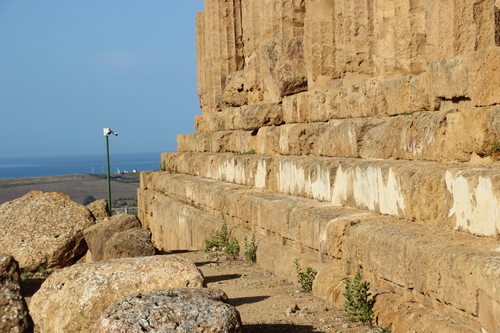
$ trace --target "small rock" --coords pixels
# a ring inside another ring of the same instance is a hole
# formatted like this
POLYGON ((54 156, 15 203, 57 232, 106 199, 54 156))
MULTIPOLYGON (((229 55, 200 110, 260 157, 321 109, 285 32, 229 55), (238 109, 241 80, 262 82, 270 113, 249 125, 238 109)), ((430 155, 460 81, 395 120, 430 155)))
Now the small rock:
POLYGON ((350 328, 350 325, 347 323, 346 323, 342 325, 342 328, 347 328, 345 329, 350 328))

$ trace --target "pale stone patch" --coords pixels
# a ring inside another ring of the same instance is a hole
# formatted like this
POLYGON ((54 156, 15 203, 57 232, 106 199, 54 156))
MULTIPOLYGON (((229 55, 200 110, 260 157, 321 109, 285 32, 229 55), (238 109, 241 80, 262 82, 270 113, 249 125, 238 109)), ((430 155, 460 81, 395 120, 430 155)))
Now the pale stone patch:
POLYGON ((340 206, 351 197, 355 200, 357 207, 364 207, 369 210, 397 216, 404 213, 406 207, 404 198, 398 182, 392 169, 389 170, 385 181, 382 170, 378 167, 373 167, 349 169, 344 170, 339 165, 336 175, 332 190, 332 203, 337 206, 340 206))
POLYGON ((453 204, 449 214, 450 217, 455 216, 455 228, 459 230, 466 230, 474 234, 486 236, 496 236, 500 228, 500 209, 498 208, 500 203, 494 191, 491 179, 480 176, 475 181, 476 184, 471 184, 471 180, 466 178, 461 175, 455 176, 448 170, 445 174, 446 185, 448 190, 453 195, 453 204))
POLYGON ((316 165, 316 179, 312 179, 311 174, 306 173, 303 167, 298 166, 292 162, 284 162, 279 164, 279 172, 278 176, 279 184, 279 191, 285 193, 293 194, 298 193, 305 193, 306 195, 318 200, 325 201, 331 201, 330 188, 330 176, 328 170, 324 170, 320 165, 316 165))

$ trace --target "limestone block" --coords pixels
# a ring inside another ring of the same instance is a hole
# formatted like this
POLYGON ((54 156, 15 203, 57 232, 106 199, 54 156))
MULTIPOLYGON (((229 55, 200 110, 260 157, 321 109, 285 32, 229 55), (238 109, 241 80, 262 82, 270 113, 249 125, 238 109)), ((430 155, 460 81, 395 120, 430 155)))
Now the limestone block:
POLYGON ((475 0, 466 2, 455 2, 454 23, 454 47, 456 55, 465 54, 495 46, 495 0, 480 1, 475 0))
POLYGON ((314 147, 318 142, 318 138, 325 130, 327 126, 323 123, 319 123, 315 124, 301 124, 285 125, 280 127, 280 132, 279 147, 281 155, 305 155, 310 154, 314 151, 314 147))
POLYGON ((133 257, 142 257, 155 255, 156 251, 151 241, 151 231, 138 228, 132 229, 116 233, 110 237, 108 241, 107 241, 103 250, 103 260, 133 257))
POLYGON ((473 153, 480 155, 485 153, 495 139, 494 134, 489 132, 487 117, 490 108, 476 108, 474 109, 465 109, 458 112, 442 111, 429 113, 425 112, 402 116, 394 117, 377 127, 373 128, 366 133, 361 150, 361 156, 365 158, 391 158, 445 161, 469 161, 473 153))
POLYGON ((141 228, 141 223, 137 217, 137 216, 129 214, 119 214, 98 223, 84 230, 83 235, 88 246, 92 254, 92 261, 111 259, 115 258, 105 257, 104 253, 108 243, 115 234, 134 228, 141 228))
POLYGON ((303 37, 297 37, 293 38, 267 42, 264 47, 264 55, 270 74, 270 78, 267 82, 267 86, 271 96, 271 100, 278 101, 284 96, 294 94, 302 91, 307 90, 307 76, 304 58, 303 37))
POLYGON ((384 123, 384 120, 375 118, 362 118, 359 119, 333 120, 329 122, 325 131, 318 140, 318 144, 315 146, 314 155, 317 156, 352 157, 360 157, 360 143, 368 132, 372 129, 384 123))
MULTIPOLYGON (((425 51, 426 35, 426 12, 421 8, 415 8, 411 10, 407 7, 397 10, 384 11, 376 10, 374 16, 375 35, 374 42, 374 63, 377 68, 377 72, 381 74, 402 73, 410 73, 419 74, 426 70, 427 64, 425 51)), ((375 7, 382 7, 389 4, 384 1, 376 1, 375 7)))
MULTIPOLYGON (((425 0, 426 26, 426 31, 427 39, 425 47, 428 62, 434 62, 439 60, 457 55, 454 49, 455 6, 458 2, 454 0, 425 0)), ((465 2, 460 3, 465 4, 465 2)))
POLYGON ((255 151, 260 154, 275 155, 279 155, 280 146, 279 144, 281 128, 283 126, 272 126, 260 128, 255 137, 255 151))
POLYGON ((21 283, 18 264, 13 258, 13 257, 0 254, 0 331, 9 333, 12 332, 27 333, 33 331, 33 323, 28 311, 26 303, 20 292, 20 283, 21 283))
POLYGON ((335 35, 335 1, 331 0, 316 1, 310 0, 306 0, 306 13, 304 21, 304 51, 307 75, 308 88, 310 90, 324 86, 331 80, 337 76, 335 65, 335 39, 331 37, 335 35))
POLYGON ((500 106, 496 106, 490 109, 492 110, 487 114, 488 121, 487 119, 488 124, 488 128, 489 132, 493 134, 498 138, 500 138, 500 106))
POLYGON ((447 99, 458 98, 468 98, 469 94, 469 84, 468 75, 469 71, 468 64, 468 55, 461 55, 463 56, 452 57, 443 59, 430 63, 429 67, 433 94, 438 97, 443 97, 447 99))
POLYGON ((159 195, 155 190, 140 190, 141 196, 143 196, 145 204, 141 218, 146 221, 152 233, 152 241, 156 248, 169 250, 174 249, 186 249, 195 250, 204 249, 204 239, 210 239, 214 230, 220 229, 221 221, 205 213, 190 206, 181 203, 165 196, 159 195))
POLYGON ((446 133, 444 139, 444 150, 445 160, 451 157, 450 160, 468 161, 473 153, 481 155, 488 151, 492 144, 496 139, 495 135, 489 131, 488 116, 491 108, 476 108, 472 109, 464 109, 459 112, 446 114, 446 133))
POLYGON ((500 102, 499 95, 500 97, 500 77, 497 72, 500 61, 500 47, 496 47, 473 53, 468 56, 468 63, 469 73, 468 77, 469 87, 469 92, 472 103, 476 106, 485 106, 497 104, 500 102))
POLYGON ((161 331, 178 332, 242 332, 241 320, 238 311, 228 303, 228 297, 223 291, 206 289, 185 288, 181 289, 160 290, 137 294, 127 295, 115 301, 98 320, 91 331, 95 333, 104 332, 110 333, 115 332, 157 332, 161 331))
POLYGON ((373 59, 372 58, 374 43, 374 29, 373 6, 371 1, 363 0, 357 0, 353 1, 335 1, 335 32, 334 36, 335 40, 335 67, 341 73, 357 73, 370 74, 374 73, 373 59))
POLYGON ((75 202, 67 195, 57 192, 51 192, 43 193, 39 191, 33 191, 20 198, 0 205, 0 251, 14 257, 22 270, 35 270, 41 267, 64 267, 72 264, 75 259, 86 251, 87 247, 83 239, 83 230, 95 223, 94 216, 87 208, 75 202))
POLYGON ((30 310, 35 324, 39 326, 41 332, 75 332, 88 331, 106 308, 119 298, 129 294, 173 288, 196 287, 202 287, 204 280, 202 275, 193 262, 182 257, 168 256, 154 256, 150 257, 143 257, 119 259, 74 265, 52 273, 33 297, 30 306, 30 310))
POLYGON ((433 62, 444 58, 467 54, 477 51, 495 46, 496 30, 495 12, 496 8, 494 0, 480 1, 460 1, 448 0, 444 1, 436 0, 430 0, 425 3, 426 18, 427 25, 426 30, 427 38, 427 42, 425 46, 428 61, 433 62))
POLYGON ((106 199, 100 199, 102 200, 97 200, 93 202, 86 206, 91 212, 94 216, 96 220, 100 220, 110 216, 109 210, 108 207, 108 203, 106 199))
POLYGON ((227 76, 226 81, 223 85, 223 91, 221 95, 217 95, 216 98, 217 109, 221 111, 229 107, 236 107, 244 105, 247 103, 247 96, 245 90, 245 78, 244 71, 236 71, 227 76))

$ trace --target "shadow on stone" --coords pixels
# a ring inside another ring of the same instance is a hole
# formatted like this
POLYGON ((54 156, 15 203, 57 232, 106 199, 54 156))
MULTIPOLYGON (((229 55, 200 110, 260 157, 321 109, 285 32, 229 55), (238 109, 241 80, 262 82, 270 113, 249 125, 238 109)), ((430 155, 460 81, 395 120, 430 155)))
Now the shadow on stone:
POLYGON ((23 297, 32 297, 40 288, 45 279, 41 278, 33 278, 35 279, 31 279, 21 280, 21 292, 23 297))

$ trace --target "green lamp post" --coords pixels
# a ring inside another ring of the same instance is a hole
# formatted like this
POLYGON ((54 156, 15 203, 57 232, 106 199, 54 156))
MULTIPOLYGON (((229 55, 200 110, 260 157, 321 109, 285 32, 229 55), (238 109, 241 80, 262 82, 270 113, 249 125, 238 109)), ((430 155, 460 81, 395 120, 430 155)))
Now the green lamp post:
POLYGON ((106 138, 106 147, 107 167, 107 176, 108 196, 108 208, 111 215, 112 215, 111 198, 111 194, 110 175, 110 169, 109 148, 109 135, 113 133, 117 137, 118 133, 111 131, 109 127, 105 127, 103 130, 103 133, 106 138))

